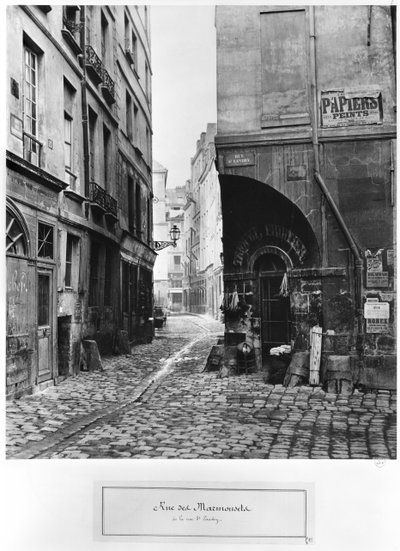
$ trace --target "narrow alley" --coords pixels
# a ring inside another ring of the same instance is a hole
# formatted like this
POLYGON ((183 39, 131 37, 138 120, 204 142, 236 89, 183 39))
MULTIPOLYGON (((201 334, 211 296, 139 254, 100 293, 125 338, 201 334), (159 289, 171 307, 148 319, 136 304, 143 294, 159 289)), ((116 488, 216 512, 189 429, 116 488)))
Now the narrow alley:
POLYGON ((219 378, 216 371, 203 371, 211 348, 224 330, 219 323, 205 316, 175 315, 169 317, 166 326, 157 330, 153 343, 134 347, 129 355, 103 358, 103 371, 84 372, 42 392, 7 402, 7 458, 116 458, 245 459, 326 458, 341 459, 396 458, 396 431, 395 427, 396 397, 394 392, 385 390, 364 393, 356 390, 349 396, 325 393, 320 387, 304 387, 289 388, 264 383, 262 372, 219 378))

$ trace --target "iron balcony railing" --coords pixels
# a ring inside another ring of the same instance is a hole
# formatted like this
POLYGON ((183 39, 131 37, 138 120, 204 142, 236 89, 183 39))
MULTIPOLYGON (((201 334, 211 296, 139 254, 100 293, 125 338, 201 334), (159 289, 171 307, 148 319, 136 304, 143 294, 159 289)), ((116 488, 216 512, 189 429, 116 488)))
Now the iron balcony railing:
POLYGON ((106 193, 105 195, 105 199, 106 211, 113 215, 113 216, 117 217, 117 202, 110 194, 106 193))
POLYGON ((103 94, 107 102, 110 104, 115 102, 115 84, 113 80, 110 76, 106 69, 103 66, 102 75, 102 88, 103 94))
POLYGON ((105 98, 108 103, 111 104, 115 102, 115 84, 113 80, 110 76, 103 63, 91 45, 86 45, 86 64, 89 74, 96 84, 101 84, 102 91, 105 98))
POLYGON ((103 65, 101 60, 96 53, 92 46, 88 44, 86 47, 86 63, 88 71, 93 80, 98 84, 102 81, 103 75, 103 65))
POLYGON ((90 200, 94 203, 99 206, 107 213, 111 214, 115 217, 117 217, 117 207, 118 205, 116 200, 95 182, 90 182, 90 200))
POLYGON ((76 33, 79 33, 82 27, 82 24, 75 21, 67 18, 68 17, 63 17, 63 24, 66 29, 75 37, 76 33))

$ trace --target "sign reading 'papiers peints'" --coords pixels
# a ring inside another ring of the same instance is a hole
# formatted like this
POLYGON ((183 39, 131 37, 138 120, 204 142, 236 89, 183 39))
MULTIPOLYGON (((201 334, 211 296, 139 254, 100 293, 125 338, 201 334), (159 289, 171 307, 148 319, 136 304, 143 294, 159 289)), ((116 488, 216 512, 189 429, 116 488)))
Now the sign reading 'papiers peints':
POLYGON ((321 114, 321 123, 322 127, 332 127, 361 125, 378 124, 382 123, 382 99, 380 91, 374 87, 363 89, 345 89, 325 91, 321 92, 320 110, 321 114))

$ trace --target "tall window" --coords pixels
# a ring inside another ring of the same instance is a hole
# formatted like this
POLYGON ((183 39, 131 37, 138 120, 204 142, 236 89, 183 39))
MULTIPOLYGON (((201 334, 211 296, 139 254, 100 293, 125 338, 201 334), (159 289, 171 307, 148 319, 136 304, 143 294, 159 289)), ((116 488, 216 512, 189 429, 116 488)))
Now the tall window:
POLYGON ((130 49, 130 29, 129 20, 127 15, 125 12, 124 17, 124 31, 125 45, 125 49, 126 51, 130 49))
POLYGON ((96 177, 96 170, 95 166, 96 160, 96 135, 97 117, 95 113, 89 108, 89 139, 90 161, 90 175, 92 180, 95 181, 96 177))
POLYGON ((79 7, 75 5, 66 6, 63 6, 63 22, 64 26, 72 35, 75 41, 78 42, 79 40, 79 33, 80 29, 79 22, 79 13, 80 15, 79 7))
POLYGON ((125 51, 126 55, 128 59, 131 64, 136 65, 137 61, 137 38, 134 32, 131 28, 130 22, 127 14, 125 12, 124 17, 124 29, 125 51))
POLYGON ((135 202, 135 206, 136 214, 135 212, 136 230, 136 235, 140 238, 142 234, 142 227, 141 229, 142 222, 141 201, 141 188, 139 180, 136 184, 135 202))
POLYGON ((136 65, 137 61, 137 38, 134 32, 132 30, 131 35, 131 42, 130 46, 132 53, 133 60, 136 65))
POLYGON ((37 107, 38 99, 37 95, 38 91, 37 83, 38 73, 38 55, 29 48, 25 46, 24 51, 25 79, 24 77, 24 112, 23 116, 24 124, 24 158, 36 166, 40 166, 40 156, 39 143, 37 140, 38 133, 37 122, 38 118, 37 107))
POLYGON ((76 176, 74 174, 73 151, 73 119, 75 95, 76 91, 68 81, 64 78, 64 147, 65 169, 65 181, 69 184, 72 189, 75 189, 76 176))
POLYGON ((133 131, 134 135, 134 137, 133 135, 135 145, 137 145, 138 139, 138 108, 135 104, 134 107, 134 122, 133 120, 134 127, 133 131))
POLYGON ((69 182, 70 174, 72 171, 72 119, 68 113, 64 112, 64 138, 65 168, 67 177, 69 182))
POLYGON ((103 124, 103 154, 104 158, 103 162, 104 168, 104 177, 105 189, 109 188, 108 184, 110 177, 110 144, 111 134, 107 127, 103 124))
POLYGON ((149 72, 149 68, 147 63, 146 61, 145 68, 145 85, 146 89, 145 91, 147 96, 148 102, 150 99, 150 87, 149 72))
POLYGON ((130 95, 127 90, 126 93, 126 132, 128 137, 132 142, 133 138, 133 131, 132 110, 132 100, 130 95))
POLYGON ((72 275, 73 251, 74 239, 72 235, 68 233, 67 238, 66 248, 65 269, 65 287, 72 287, 72 275))
POLYGON ((101 14, 101 54, 102 60, 105 65, 107 65, 108 49, 108 22, 103 12, 101 14))
POLYGON ((175 268, 180 266, 181 262, 181 256, 174 256, 174 266, 175 268))
POLYGON ((132 179, 129 175, 128 178, 128 216, 129 230, 133 232, 134 230, 134 220, 135 210, 134 189, 134 184, 132 179))

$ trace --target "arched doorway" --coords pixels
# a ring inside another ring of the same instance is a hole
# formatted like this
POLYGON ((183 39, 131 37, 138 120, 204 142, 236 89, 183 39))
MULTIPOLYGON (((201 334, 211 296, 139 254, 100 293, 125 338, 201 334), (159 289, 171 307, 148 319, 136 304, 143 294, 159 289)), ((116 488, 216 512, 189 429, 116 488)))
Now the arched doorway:
POLYGON ((263 357, 268 354, 271 348, 290 343, 291 331, 290 300, 287 291, 287 266, 283 259, 277 254, 273 252, 268 252, 259 256, 254 265, 254 272, 258 281, 260 306, 259 307, 261 322, 261 339, 262 353, 263 357))

